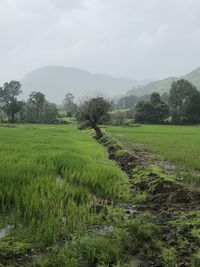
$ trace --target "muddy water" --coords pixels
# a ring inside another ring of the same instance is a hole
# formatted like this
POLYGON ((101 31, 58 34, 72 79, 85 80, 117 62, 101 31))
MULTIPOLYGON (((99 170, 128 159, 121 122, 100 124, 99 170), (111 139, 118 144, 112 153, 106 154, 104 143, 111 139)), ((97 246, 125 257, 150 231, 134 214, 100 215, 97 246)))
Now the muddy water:
POLYGON ((8 225, 4 228, 0 229, 0 239, 4 238, 9 232, 10 230, 14 228, 14 225, 8 225))

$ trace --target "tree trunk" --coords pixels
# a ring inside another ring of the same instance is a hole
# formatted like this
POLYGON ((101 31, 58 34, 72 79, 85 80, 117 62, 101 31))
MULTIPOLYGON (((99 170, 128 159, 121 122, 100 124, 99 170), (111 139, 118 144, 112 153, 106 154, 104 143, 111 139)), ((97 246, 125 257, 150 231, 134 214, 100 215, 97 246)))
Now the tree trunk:
POLYGON ((12 109, 11 111, 11 123, 15 123, 15 115, 12 109))
POLYGON ((99 126, 97 125, 95 125, 91 127, 95 130, 96 136, 95 138, 98 139, 100 139, 103 135, 101 130, 99 126))

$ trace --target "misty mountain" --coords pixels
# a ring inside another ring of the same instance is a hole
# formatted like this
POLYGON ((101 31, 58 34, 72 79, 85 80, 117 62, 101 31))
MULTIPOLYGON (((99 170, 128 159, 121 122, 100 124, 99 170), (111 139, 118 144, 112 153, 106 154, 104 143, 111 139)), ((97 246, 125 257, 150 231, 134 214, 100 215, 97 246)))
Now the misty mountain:
POLYGON ((88 95, 93 95, 98 93, 102 93, 106 96, 111 97, 124 94, 134 86, 140 86, 148 83, 148 80, 142 81, 137 81, 133 79, 120 77, 113 77, 109 75, 101 74, 94 74, 88 71, 81 69, 68 67, 52 66, 47 66, 33 71, 28 73, 21 81, 23 94, 25 98, 33 91, 39 91, 43 93, 47 96, 47 99, 53 102, 61 103, 66 93, 70 92, 74 94, 77 98, 88 95))
POLYGON ((200 68, 198 68, 193 71, 185 75, 177 77, 169 77, 161 80, 155 81, 143 86, 134 87, 133 89, 127 92, 127 95, 131 95, 133 94, 139 96, 147 95, 152 93, 153 92, 158 92, 161 94, 165 93, 163 92, 168 92, 171 87, 172 82, 182 78, 187 80, 191 82, 192 84, 196 86, 199 91, 200 89, 200 68))

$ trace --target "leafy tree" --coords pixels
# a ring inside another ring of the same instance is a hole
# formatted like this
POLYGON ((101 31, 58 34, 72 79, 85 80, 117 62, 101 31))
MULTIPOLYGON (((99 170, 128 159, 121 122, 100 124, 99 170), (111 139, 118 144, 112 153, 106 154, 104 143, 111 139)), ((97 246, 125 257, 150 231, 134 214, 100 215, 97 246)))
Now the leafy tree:
POLYGON ((42 122, 42 118, 44 107, 45 101, 45 95, 43 93, 39 92, 32 92, 29 97, 29 98, 27 102, 28 106, 27 105, 28 111, 28 117, 31 122, 40 123, 42 122))
POLYGON ((81 124, 81 127, 90 127, 94 129, 96 134, 96 138, 98 139, 102 137, 102 132, 99 126, 99 122, 101 121, 102 117, 106 116, 108 112, 111 108, 111 103, 102 97, 94 97, 96 98, 91 98, 86 100, 80 105, 78 113, 78 119, 81 124))
POLYGON ((1 107, 0 105, 0 120, 1 122, 4 118, 4 113, 2 108, 1 107))
POLYGON ((191 123, 199 123, 200 121, 200 92, 196 90, 196 91, 191 94, 190 97, 188 97, 183 106, 183 121, 191 123))
POLYGON ((158 123, 162 123, 164 120, 170 116, 169 107, 169 105, 162 101, 157 105, 155 106, 158 120, 157 121, 158 123))
POLYGON ((162 101, 160 96, 159 93, 152 93, 151 95, 150 102, 148 101, 141 101, 137 104, 136 108, 136 112, 135 119, 137 122, 148 123, 162 123, 166 117, 167 118, 169 115, 169 108, 167 104, 162 101))
POLYGON ((157 105, 161 103, 161 98, 159 93, 155 92, 154 91, 151 95, 150 102, 151 100, 152 105, 157 105))
POLYGON ((45 101, 44 109, 43 113, 43 117, 42 122, 45 123, 54 123, 56 121, 58 114, 58 112, 56 104, 52 103, 50 103, 47 101, 45 101))
POLYGON ((40 109, 42 109, 43 106, 45 101, 45 95, 43 93, 39 92, 32 92, 30 95, 30 101, 34 104, 40 109))
POLYGON ((3 89, 1 86, 0 91, 0 103, 4 111, 8 117, 10 122, 13 123, 15 122, 15 114, 17 114, 20 110, 22 106, 22 102, 20 101, 18 101, 17 97, 22 93, 20 89, 21 89, 21 85, 20 82, 16 81, 10 81, 12 82, 6 83, 4 84, 3 89))
POLYGON ((23 122, 36 123, 53 123, 57 118, 58 112, 56 104, 50 103, 45 99, 45 95, 40 92, 32 92, 27 102, 23 102, 22 104, 22 108, 19 114, 19 121, 23 122))
POLYGON ((164 103, 169 104, 169 94, 165 92, 166 93, 164 93, 161 95, 161 99, 164 103))
POLYGON ((179 80, 172 83, 169 96, 169 100, 172 117, 172 119, 175 123, 179 123, 183 121, 190 121, 191 119, 191 122, 198 121, 200 116, 199 106, 200 104, 200 100, 199 93, 194 85, 192 85, 189 81, 182 79, 179 80))
POLYGON ((160 94, 156 92, 153 92, 151 95, 151 99, 150 101, 153 106, 154 106, 156 116, 155 114, 155 121, 156 123, 160 123, 164 121, 164 119, 166 119, 169 115, 169 107, 166 103, 162 101, 160 94))
POLYGON ((141 101, 137 104, 136 108, 136 112, 135 117, 136 122, 143 123, 153 123, 157 121, 156 111, 154 107, 150 102, 141 101))
POLYGON ((67 93, 64 100, 63 107, 64 110, 67 116, 68 115, 70 117, 75 115, 77 111, 77 106, 74 102, 74 97, 72 93, 67 93))
POLYGON ((24 122, 29 122, 28 119, 28 103, 26 102, 21 102, 21 109, 17 115, 17 119, 19 122, 26 123, 24 122))

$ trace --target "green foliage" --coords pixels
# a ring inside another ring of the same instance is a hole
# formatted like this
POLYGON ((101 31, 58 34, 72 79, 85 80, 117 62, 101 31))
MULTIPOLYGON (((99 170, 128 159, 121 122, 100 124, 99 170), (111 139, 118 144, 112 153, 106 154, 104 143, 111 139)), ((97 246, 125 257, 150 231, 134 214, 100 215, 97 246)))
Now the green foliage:
POLYGON ((104 98, 102 97, 94 97, 96 98, 91 98, 86 100, 79 106, 78 115, 78 120, 81 126, 80 128, 86 128, 90 127, 94 129, 96 134, 96 138, 98 139, 102 137, 102 133, 100 128, 98 124, 102 121, 102 118, 106 116, 111 108, 111 103, 104 98))
POLYGON ((128 220, 124 222, 123 227, 126 231, 122 235, 122 231, 121 234, 121 243, 123 247, 123 254, 127 255, 135 255, 135 257, 146 259, 153 257, 158 259, 160 257, 161 249, 161 244, 159 240, 159 234, 160 228, 155 224, 154 219, 154 217, 149 213, 145 212, 140 214, 135 217, 128 220))
POLYGON ((65 248, 58 246, 53 246, 47 255, 41 256, 37 259, 35 260, 31 266, 44 267, 81 267, 81 265, 79 261, 79 257, 76 255, 78 254, 77 251, 73 250, 73 248, 68 246, 64 247, 65 248))
POLYGON ((21 93, 21 89, 20 91, 21 86, 20 82, 16 81, 12 81, 9 83, 5 83, 2 89, 0 86, 0 106, 1 106, 8 117, 10 122, 14 123, 15 121, 15 114, 16 114, 21 110, 22 106, 22 102, 20 100, 19 102, 17 98, 21 93))
MULTIPOLYGON (((171 260, 171 265, 173 262, 173 258, 175 259, 178 251, 186 251, 191 254, 190 257, 190 264, 189 266, 195 267, 199 266, 200 260, 199 245, 200 247, 200 235, 199 226, 200 214, 199 210, 194 210, 190 211, 181 211, 177 212, 173 218, 169 221, 168 227, 170 227, 176 233, 177 233, 176 247, 177 251, 171 248, 170 250, 166 248, 163 251, 163 259, 165 259, 166 264, 167 262, 167 258, 170 262, 171 260)), ((175 266, 177 265, 173 265, 171 266, 175 266)))
POLYGON ((32 92, 27 102, 25 103, 24 104, 22 109, 19 115, 19 121, 23 122, 36 123, 52 123, 56 121, 58 113, 56 105, 52 103, 50 103, 45 99, 45 95, 39 92, 32 92))
POLYGON ((75 116, 77 112, 77 106, 74 102, 74 97, 72 93, 67 93, 64 100, 61 108, 62 108, 63 111, 64 109, 65 115, 66 115, 70 117, 75 116))
MULTIPOLYGON (((183 79, 178 80, 176 79, 166 79, 167 84, 172 81, 170 92, 169 91, 169 96, 166 92, 161 96, 158 92, 153 92, 150 97, 151 98, 146 100, 145 98, 141 100, 138 98, 138 102, 136 108, 135 121, 142 123, 161 123, 166 122, 167 117, 171 116, 169 122, 173 121, 172 122, 176 124, 191 123, 198 123, 200 120, 200 93, 192 83, 187 80, 183 79)), ((151 87, 153 83, 148 85, 151 87)), ((159 82, 156 83, 159 84, 159 82)))
POLYGON ((8 257, 12 258, 13 257, 18 257, 22 256, 26 254, 30 251, 30 244, 22 242, 18 242, 11 239, 3 241, 0 242, 0 259, 6 257, 4 258, 8 257))
POLYGON ((172 247, 170 248, 163 248, 162 251, 162 256, 163 260, 166 265, 167 266, 174 267, 178 267, 177 263, 176 262, 176 249, 172 247))
POLYGON ((164 118, 165 120, 169 115, 169 108, 167 104, 162 101, 160 95, 157 93, 152 93, 150 102, 140 101, 136 106, 136 111, 135 118, 136 122, 143 123, 160 123, 164 122, 164 118))
POLYGON ((3 114, 7 115, 8 121, 13 123, 17 121, 23 123, 29 122, 30 123, 53 123, 56 121, 58 113, 57 107, 54 103, 50 103, 45 99, 45 95, 39 92, 32 92, 27 102, 18 101, 17 97, 21 92, 20 87, 21 87, 20 83, 15 81, 11 81, 10 83, 5 83, 4 87, 0 88, 0 119, 3 118, 5 123, 6 121, 3 114), (1 114, 3 110, 5 113, 1 114))
POLYGON ((130 261, 132 262, 126 263, 120 263, 120 262, 116 265, 113 267, 138 267, 138 265, 137 265, 135 260, 130 261))
POLYGON ((149 123, 156 122, 157 117, 156 115, 156 111, 154 107, 150 102, 146 102, 142 101, 143 102, 139 102, 136 107, 136 111, 135 118, 136 122, 143 123, 149 123))
POLYGON ((127 221, 126 225, 127 229, 128 232, 133 240, 134 241, 135 239, 135 242, 141 242, 141 246, 143 243, 143 242, 147 242, 151 240, 153 243, 153 239, 155 239, 157 234, 158 234, 159 228, 154 222, 153 219, 152 215, 149 213, 144 213, 131 220, 127 221))
POLYGON ((156 105, 157 105, 161 102, 161 98, 159 93, 153 92, 151 95, 151 104, 155 106, 156 105))
POLYGON ((198 252, 193 255, 193 258, 192 265, 190 266, 195 267, 199 267, 200 265, 200 249, 198 252))
POLYGON ((172 83, 169 96, 169 100, 171 111, 172 116, 172 120, 176 123, 186 122, 195 123, 199 121, 200 117, 200 95, 199 90, 198 92, 195 86, 194 86, 189 82, 186 80, 182 79, 172 83))
POLYGON ((96 234, 94 235, 87 235, 79 240, 76 245, 77 246, 79 251, 80 251, 81 256, 86 263, 87 261, 89 266, 100 266, 107 266, 110 264, 114 264, 116 261, 119 254, 119 250, 120 246, 117 244, 116 240, 113 240, 105 236, 96 236, 96 234))

